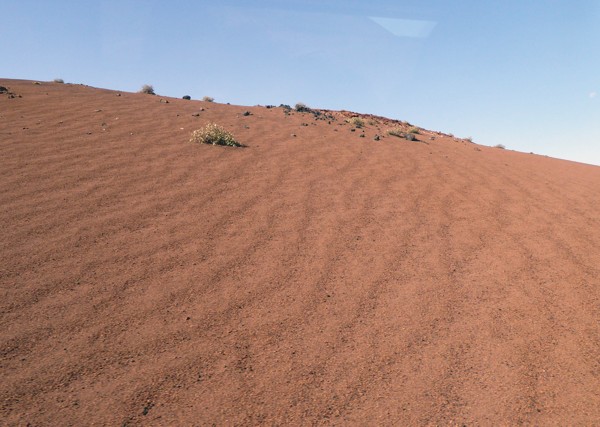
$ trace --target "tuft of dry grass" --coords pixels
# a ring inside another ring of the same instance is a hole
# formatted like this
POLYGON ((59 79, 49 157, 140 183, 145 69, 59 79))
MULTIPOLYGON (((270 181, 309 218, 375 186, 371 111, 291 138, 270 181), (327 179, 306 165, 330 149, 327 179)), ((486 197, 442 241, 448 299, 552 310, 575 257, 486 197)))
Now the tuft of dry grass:
POLYGON ((418 141, 417 137, 415 132, 407 132, 403 130, 404 129, 400 127, 396 127, 391 129, 387 130, 387 134, 393 136, 400 137, 398 138, 403 138, 409 141, 418 141))
POLYGON ((388 135, 403 138, 407 135, 406 134, 400 127, 396 127, 396 128, 389 129, 387 132, 388 135))
POLYGON ((204 96, 202 99, 202 101, 207 102, 214 102, 214 98, 209 96, 204 96))
POLYGON ((493 147, 494 148, 503 149, 507 148, 502 144, 498 144, 493 147))
POLYGON ((65 81, 61 78, 56 78, 52 81, 55 83, 58 83, 63 84, 64 82, 65 81))
POLYGON ((190 142, 225 146, 242 147, 243 145, 236 141, 232 133, 229 132, 222 127, 214 123, 210 123, 205 126, 192 132, 190 142))

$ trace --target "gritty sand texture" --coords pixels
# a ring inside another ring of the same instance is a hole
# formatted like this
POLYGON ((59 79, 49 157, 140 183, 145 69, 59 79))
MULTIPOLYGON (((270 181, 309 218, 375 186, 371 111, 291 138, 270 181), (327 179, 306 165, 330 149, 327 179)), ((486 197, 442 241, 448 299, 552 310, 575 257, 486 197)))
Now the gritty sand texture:
POLYGON ((329 112, 330 120, 318 120, 310 113, 285 112, 283 108, 245 107, 99 89, 80 85, 0 79, 15 96, 0 93, 0 426, 405 425, 600 425, 600 167, 486 147, 423 130, 414 143, 384 133, 394 122, 365 116, 365 127, 352 132, 348 112, 329 112), (233 132, 246 149, 188 143, 191 131, 213 121, 233 132))

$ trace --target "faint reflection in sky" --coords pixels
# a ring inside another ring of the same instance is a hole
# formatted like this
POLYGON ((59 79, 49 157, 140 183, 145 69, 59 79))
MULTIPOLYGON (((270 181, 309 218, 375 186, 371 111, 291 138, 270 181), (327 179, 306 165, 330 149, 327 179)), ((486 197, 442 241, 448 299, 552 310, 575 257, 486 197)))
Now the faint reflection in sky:
POLYGON ((396 36, 401 37, 424 38, 428 37, 436 25, 438 23, 431 21, 412 20, 391 18, 373 17, 369 17, 371 20, 396 36))

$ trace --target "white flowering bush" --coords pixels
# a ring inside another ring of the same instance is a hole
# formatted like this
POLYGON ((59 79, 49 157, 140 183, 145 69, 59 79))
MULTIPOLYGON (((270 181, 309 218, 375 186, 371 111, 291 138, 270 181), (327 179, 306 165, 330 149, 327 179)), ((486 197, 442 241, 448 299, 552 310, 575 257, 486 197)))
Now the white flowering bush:
POLYGON ((217 145, 237 147, 241 147, 243 145, 236 141, 232 133, 229 132, 222 127, 214 123, 210 123, 205 126, 192 132, 190 142, 217 145))

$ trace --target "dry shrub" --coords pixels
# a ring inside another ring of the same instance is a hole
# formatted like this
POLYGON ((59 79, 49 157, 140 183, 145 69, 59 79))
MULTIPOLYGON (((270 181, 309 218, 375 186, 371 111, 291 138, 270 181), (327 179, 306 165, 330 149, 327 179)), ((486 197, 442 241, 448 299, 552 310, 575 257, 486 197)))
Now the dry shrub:
POLYGON ((140 90, 139 89, 139 93, 143 93, 153 95, 155 95, 155 93, 152 85, 144 84, 140 90))
POLYGON ((299 112, 312 112, 312 109, 303 103, 300 102, 295 104, 295 110, 299 112))
POLYGON ((353 117, 349 119, 346 121, 357 128, 363 128, 364 126, 364 121, 359 117, 353 117))

